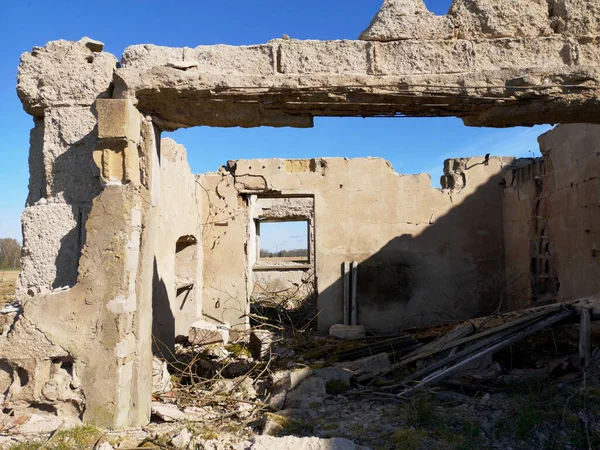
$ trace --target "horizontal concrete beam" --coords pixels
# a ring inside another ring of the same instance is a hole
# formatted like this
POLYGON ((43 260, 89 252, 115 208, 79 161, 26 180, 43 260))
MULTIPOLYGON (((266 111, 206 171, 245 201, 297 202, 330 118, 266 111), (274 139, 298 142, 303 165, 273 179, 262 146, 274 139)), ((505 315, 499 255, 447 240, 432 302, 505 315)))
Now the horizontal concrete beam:
POLYGON ((600 37, 572 38, 558 35, 552 37, 422 41, 410 40, 388 42, 275 40, 260 46, 239 47, 221 46, 179 49, 151 46, 133 46, 125 51, 122 67, 115 74, 115 97, 135 99, 139 110, 155 116, 160 125, 168 129, 199 125, 222 126, 311 126, 313 116, 459 116, 469 125, 499 127, 548 123, 591 122, 598 124, 600 107, 598 92, 600 84, 600 37), (216 58, 221 53, 230 57, 216 58))

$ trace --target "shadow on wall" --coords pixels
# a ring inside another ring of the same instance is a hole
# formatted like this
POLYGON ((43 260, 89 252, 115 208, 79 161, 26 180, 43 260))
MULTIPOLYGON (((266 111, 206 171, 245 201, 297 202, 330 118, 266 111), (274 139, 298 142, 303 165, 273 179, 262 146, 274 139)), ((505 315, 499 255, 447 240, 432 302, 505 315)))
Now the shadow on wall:
POLYGON ((73 216, 76 222, 76 226, 60 239, 60 246, 55 260, 56 276, 51 288, 55 289, 66 286, 73 286, 77 283, 79 264, 82 250, 85 243, 85 225, 90 208, 86 206, 72 206, 72 210, 73 216))
MULTIPOLYGON (((470 318, 490 313, 505 307, 505 269, 502 200, 503 192, 503 178, 501 173, 494 176, 455 206, 445 215, 434 220, 418 235, 403 234, 392 239, 374 254, 365 259, 349 250, 346 256, 347 261, 359 261, 357 279, 358 323, 380 332, 395 331, 406 327, 428 325, 470 318)), ((342 323, 343 311, 343 283, 340 277, 334 284, 319 294, 320 319, 324 318, 322 330, 334 323, 342 323)))
POLYGON ((30 170, 30 193, 27 201, 29 206, 44 197, 55 198, 71 206, 76 226, 61 238, 58 253, 55 260, 56 276, 52 284, 53 289, 65 286, 74 286, 77 280, 79 261, 85 240, 85 224, 93 201, 102 191, 99 175, 99 171, 92 157, 98 140, 97 113, 95 106, 66 108, 66 112, 59 111, 52 113, 48 119, 53 124, 47 128, 42 121, 39 130, 33 129, 31 135, 30 170), (79 125, 71 134, 63 132, 63 128, 68 128, 73 122, 79 125), (56 155, 53 161, 44 159, 52 157, 43 153, 43 145, 48 146, 47 152, 56 155), (41 145, 35 145, 39 139, 41 145))
POLYGON ((168 360, 172 360, 175 341, 175 320, 171 307, 168 294, 167 286, 158 272, 158 268, 156 258, 154 258, 153 267, 153 281, 152 304, 153 318, 152 325, 153 347, 153 352, 155 356, 168 360))

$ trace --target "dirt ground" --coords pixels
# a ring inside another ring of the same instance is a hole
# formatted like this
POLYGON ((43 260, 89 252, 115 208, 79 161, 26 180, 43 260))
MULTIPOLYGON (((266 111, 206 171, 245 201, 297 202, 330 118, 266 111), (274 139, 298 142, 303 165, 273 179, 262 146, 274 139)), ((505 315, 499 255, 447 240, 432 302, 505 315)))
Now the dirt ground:
POLYGON ((0 308, 9 302, 15 299, 15 295, 16 283, 18 278, 19 270, 0 270, 0 308))

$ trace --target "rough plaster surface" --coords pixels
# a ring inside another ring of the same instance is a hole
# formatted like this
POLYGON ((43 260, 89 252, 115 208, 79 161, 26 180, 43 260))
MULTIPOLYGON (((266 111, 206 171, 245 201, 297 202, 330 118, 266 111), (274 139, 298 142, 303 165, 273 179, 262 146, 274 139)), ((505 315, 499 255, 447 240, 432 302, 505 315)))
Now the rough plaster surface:
POLYGON ((156 275, 154 297, 155 321, 154 336, 172 350, 175 336, 186 336, 191 325, 201 314, 200 301, 202 290, 201 266, 202 258, 201 250, 200 207, 196 192, 198 188, 195 176, 191 173, 187 161, 185 148, 170 139, 162 139, 160 145, 161 164, 160 171, 160 197, 158 201, 158 228, 155 243, 155 266, 156 275), (184 236, 194 248, 195 259, 190 262, 188 273, 177 274, 180 264, 176 254, 177 241, 184 236), (193 283, 188 289, 178 289, 176 286, 186 282, 193 283))
POLYGON ((422 0, 386 0, 368 28, 361 34, 360 39, 374 41, 387 41, 413 39, 427 40, 456 38, 461 39, 489 39, 507 37, 531 37, 548 36, 556 34, 584 36, 589 35, 598 35, 600 11, 598 3, 593 0, 454 0, 447 15, 437 16, 429 11, 422 0))
POLYGON ((47 108, 44 119, 43 156, 47 197, 53 201, 59 201, 69 203, 89 203, 99 194, 101 187, 97 177, 98 169, 94 164, 92 156, 97 140, 96 119, 93 109, 89 107, 72 106, 74 107, 57 107, 47 108))
POLYGON ((62 40, 50 42, 43 47, 35 47, 30 53, 23 53, 20 60, 17 91, 26 111, 35 116, 42 116, 45 108, 60 103, 64 105, 92 105, 98 96, 108 96, 117 59, 109 53, 102 52, 102 46, 86 37, 76 42, 62 40))
POLYGON ((504 195, 507 290, 510 306, 514 308, 528 306, 532 303, 569 300, 596 294, 600 289, 598 273, 600 269, 600 186, 597 175, 600 167, 600 126, 588 124, 561 125, 539 137, 543 159, 524 161, 505 175, 506 187, 504 195), (536 261, 537 268, 532 269, 532 260, 536 261))
POLYGON ((514 0, 454 0, 450 9, 449 15, 456 30, 457 37, 462 38, 534 37, 552 35, 553 31, 550 26, 549 8, 546 0, 530 0, 518 2, 514 0))
POLYGON ((249 276, 247 250, 247 205, 238 195, 233 178, 224 173, 198 175, 197 180, 202 190, 201 200, 203 232, 202 236, 203 254, 203 279, 202 312, 209 319, 230 325, 234 329, 244 328, 246 324, 248 281, 249 276))
MULTIPOLYGON (((254 127, 260 125, 310 127, 314 116, 370 116, 402 114, 412 116, 459 116, 469 125, 484 126, 530 125, 539 123, 597 121, 592 111, 597 107, 600 53, 598 31, 589 26, 584 37, 555 33, 549 28, 548 8, 537 1, 525 2, 519 8, 511 7, 508 0, 479 2, 477 7, 467 1, 455 3, 453 17, 470 36, 432 39, 418 38, 375 41, 326 41, 274 40, 259 46, 218 48, 221 53, 236 55, 232 60, 213 58, 211 47, 196 49, 158 47, 146 45, 129 47, 125 52, 122 67, 115 72, 115 97, 136 99, 140 109, 149 113, 166 129, 197 125, 254 127), (544 20, 538 24, 537 16, 544 15, 544 20)), ((393 16, 392 2, 386 2, 381 14, 387 17, 393 16)), ((442 20, 424 13, 413 15, 424 20, 442 20)), ((409 2, 416 11, 423 11, 417 3, 409 2)))
POLYGON ((20 297, 27 294, 31 295, 65 286, 73 286, 77 278, 77 263, 82 245, 81 240, 79 223, 81 216, 80 208, 64 204, 57 203, 27 207, 22 215, 23 237, 23 249, 19 285, 20 297))
POLYGON ((360 39, 371 41, 387 41, 413 39, 447 39, 454 37, 454 26, 450 18, 446 16, 437 16, 429 11, 422 0, 385 0, 382 7, 366 30, 360 35, 360 39))
MULTIPOLYGON (((220 183, 229 186, 227 201, 221 206, 233 205, 228 215, 240 214, 239 194, 262 197, 257 189, 262 186, 267 197, 309 195, 314 196, 316 278, 318 283, 319 328, 326 330, 331 325, 342 321, 342 282, 340 278, 341 264, 345 261, 358 261, 359 323, 381 331, 428 323, 450 317, 467 317, 497 307, 504 284, 504 261, 497 256, 503 247, 501 170, 513 159, 491 158, 487 162, 482 157, 451 160, 446 165, 446 176, 465 180, 460 186, 444 191, 432 188, 429 175, 399 175, 382 159, 352 159, 334 158, 307 160, 236 160, 233 173, 221 172, 220 183), (232 191, 237 174, 251 174, 264 181, 253 190, 232 191)), ((219 235, 218 248, 210 241, 205 244, 205 271, 219 258, 219 249, 239 250, 246 241, 247 230, 243 227, 227 228, 219 235)), ((229 268, 212 274, 212 283, 228 286, 245 274, 252 259, 242 266, 243 259, 240 255, 239 267, 235 272, 230 260, 229 268)), ((248 293, 240 286, 229 302, 237 300, 240 310, 248 293)), ((254 280, 259 284, 270 281, 258 271, 254 280)), ((248 292, 253 292, 253 285, 247 285, 248 292)))
POLYGON ((600 31, 600 4, 595 0, 548 0, 548 4, 551 9, 552 15, 551 19, 553 28, 556 32, 569 35, 580 36, 597 36, 600 31))

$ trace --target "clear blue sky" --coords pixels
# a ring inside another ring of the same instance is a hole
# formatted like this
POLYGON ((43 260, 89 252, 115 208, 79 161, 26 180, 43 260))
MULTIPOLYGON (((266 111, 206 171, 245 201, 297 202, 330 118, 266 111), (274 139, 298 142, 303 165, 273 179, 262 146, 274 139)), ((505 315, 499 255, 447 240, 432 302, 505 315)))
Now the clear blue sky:
MULTIPOLYGON (((286 34, 297 39, 356 39, 381 6, 382 0, 254 0, 187 1, 69 0, 0 0, 0 35, 2 44, 0 69, 0 237, 20 237, 20 215, 27 197, 29 132, 33 121, 23 110, 16 94, 16 75, 20 54, 51 40, 62 39, 77 40, 84 36, 103 41, 106 50, 119 57, 128 45, 149 43, 178 47, 220 43, 236 45, 263 43, 286 34)), ((549 127, 506 129, 502 130, 467 128, 458 119, 346 119, 325 118, 316 120, 314 129, 225 129, 195 128, 166 134, 186 146, 192 170, 197 173, 217 170, 226 160, 243 158, 343 156, 347 157, 378 156, 388 159, 397 171, 403 173, 429 172, 436 186, 445 158, 486 154, 528 156, 539 149, 535 138, 549 127)), ((446 13, 452 0, 424 0, 430 10, 438 14, 446 13)))

